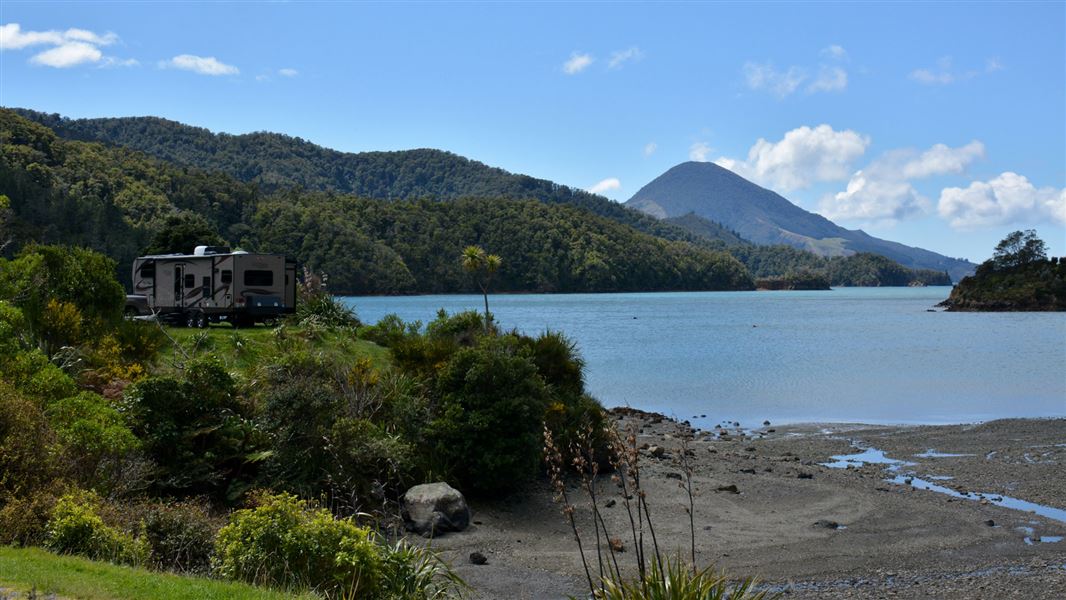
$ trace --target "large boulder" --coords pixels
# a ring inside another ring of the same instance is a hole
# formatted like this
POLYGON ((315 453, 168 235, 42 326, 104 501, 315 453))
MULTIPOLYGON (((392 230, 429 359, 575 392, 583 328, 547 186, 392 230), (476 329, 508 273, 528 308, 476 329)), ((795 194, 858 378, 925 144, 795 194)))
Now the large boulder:
POLYGON ((434 536, 444 532, 464 530, 470 523, 470 510, 462 494, 443 481, 415 486, 406 491, 403 498, 403 516, 410 530, 424 536, 434 536))

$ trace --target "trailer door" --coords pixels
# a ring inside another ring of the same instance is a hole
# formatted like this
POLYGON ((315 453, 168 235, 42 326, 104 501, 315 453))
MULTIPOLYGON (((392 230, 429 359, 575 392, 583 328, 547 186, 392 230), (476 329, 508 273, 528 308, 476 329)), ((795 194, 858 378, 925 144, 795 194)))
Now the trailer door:
POLYGON ((180 265, 176 265, 174 268, 174 306, 182 309, 185 305, 184 290, 184 266, 180 265))

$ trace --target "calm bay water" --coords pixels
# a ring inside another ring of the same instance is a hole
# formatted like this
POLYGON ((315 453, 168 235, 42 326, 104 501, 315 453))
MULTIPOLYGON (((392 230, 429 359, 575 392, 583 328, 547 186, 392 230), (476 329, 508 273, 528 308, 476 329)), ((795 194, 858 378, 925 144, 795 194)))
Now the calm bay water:
MULTIPOLYGON (((847 288, 824 292, 741 292, 490 296, 490 307, 498 324, 532 334, 549 329, 563 332, 576 342, 587 363, 587 389, 607 406, 628 405, 688 419, 702 414, 694 423, 706 427, 722 420, 736 420, 747 426, 771 422, 956 423, 1007 417, 1066 416, 1066 313, 931 313, 926 311, 948 295, 950 287, 923 288, 847 288)), ((394 312, 406 321, 430 321, 441 307, 451 312, 482 307, 481 296, 345 297, 367 323, 394 312)))

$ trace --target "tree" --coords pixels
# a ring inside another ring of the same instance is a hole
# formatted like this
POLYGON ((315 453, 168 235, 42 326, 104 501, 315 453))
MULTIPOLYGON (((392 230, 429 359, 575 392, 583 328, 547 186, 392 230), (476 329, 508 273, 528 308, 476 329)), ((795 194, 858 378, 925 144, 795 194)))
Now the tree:
POLYGON ((994 252, 993 261, 997 269, 1009 268, 1026 265, 1038 261, 1047 260, 1047 248, 1045 242, 1038 237, 1035 230, 1031 230, 1013 232, 1000 241, 994 252))
POLYGON ((215 228, 207 219, 198 214, 183 211, 168 215, 158 227, 149 246, 145 250, 145 254, 161 254, 174 253, 191 254, 196 245, 225 245, 225 241, 220 237, 215 228))
POLYGON ((466 246, 462 253, 461 259, 464 270, 473 274, 476 282, 483 294, 485 309, 485 323, 486 335, 491 331, 491 313, 489 312, 488 297, 487 297, 489 286, 494 275, 502 264, 502 260, 498 255, 486 253, 484 249, 476 245, 466 246))

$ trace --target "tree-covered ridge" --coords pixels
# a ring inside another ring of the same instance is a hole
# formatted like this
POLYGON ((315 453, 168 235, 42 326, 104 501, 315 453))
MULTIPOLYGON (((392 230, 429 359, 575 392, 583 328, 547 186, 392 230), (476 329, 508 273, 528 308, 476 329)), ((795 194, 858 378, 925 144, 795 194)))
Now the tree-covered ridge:
POLYGON ((373 294, 419 292, 434 293, 478 291, 474 281, 463 269, 458 257, 463 248, 474 243, 503 258, 503 267, 494 275, 493 288, 499 291, 579 292, 752 289, 753 283, 746 269, 728 254, 710 251, 685 243, 656 238, 571 206, 552 206, 536 201, 511 201, 465 199, 452 202, 371 200, 328 194, 291 194, 263 202, 253 221, 257 249, 296 255, 313 268, 330 274, 331 290, 373 294))
POLYGON ((175 166, 128 149, 61 139, 50 129, 3 109, 0 113, 0 193, 8 196, 11 216, 0 241, 12 240, 8 253, 29 242, 63 242, 96 249, 116 259, 121 279, 126 280, 131 259, 149 249, 158 252, 191 250, 194 241, 223 241, 251 250, 284 252, 303 263, 330 274, 333 292, 364 293, 466 292, 476 289, 470 277, 464 275, 457 258, 462 248, 473 243, 504 257, 506 265, 496 284, 501 291, 600 291, 750 289, 753 283, 742 265, 727 255, 690 244, 658 238, 572 205, 502 199, 456 200, 451 202, 366 200, 337 194, 292 190, 264 199, 256 187, 222 174, 175 166))
POLYGON ((175 167, 124 148, 60 139, 52 130, 27 120, 8 110, 0 110, 0 193, 9 197, 11 217, 0 237, 0 243, 11 241, 6 251, 11 252, 28 242, 73 244, 92 248, 115 258, 121 266, 128 266, 146 247, 166 219, 180 213, 201 220, 230 239, 238 239, 245 233, 241 225, 254 210, 259 195, 254 187, 237 182, 225 175, 175 167))
POLYGON ((1066 260, 1055 257, 1047 257, 1045 243, 1039 238, 1034 230, 1012 232, 997 245, 993 257, 980 265, 973 276, 964 278, 953 290, 949 298, 941 304, 951 311, 1066 311, 1066 260))
POLYGON ((241 181, 255 184, 265 193, 293 189, 337 192, 381 200, 420 199, 452 200, 465 197, 539 200, 551 204, 563 203, 577 206, 649 234, 668 239, 703 243, 702 239, 680 228, 621 205, 604 197, 547 180, 513 173, 441 150, 425 149, 385 152, 346 153, 319 146, 303 139, 277 133, 261 132, 239 135, 213 133, 209 130, 155 117, 74 119, 17 108, 21 115, 50 127, 64 138, 98 141, 137 150, 168 162, 212 172, 221 171, 241 181))

